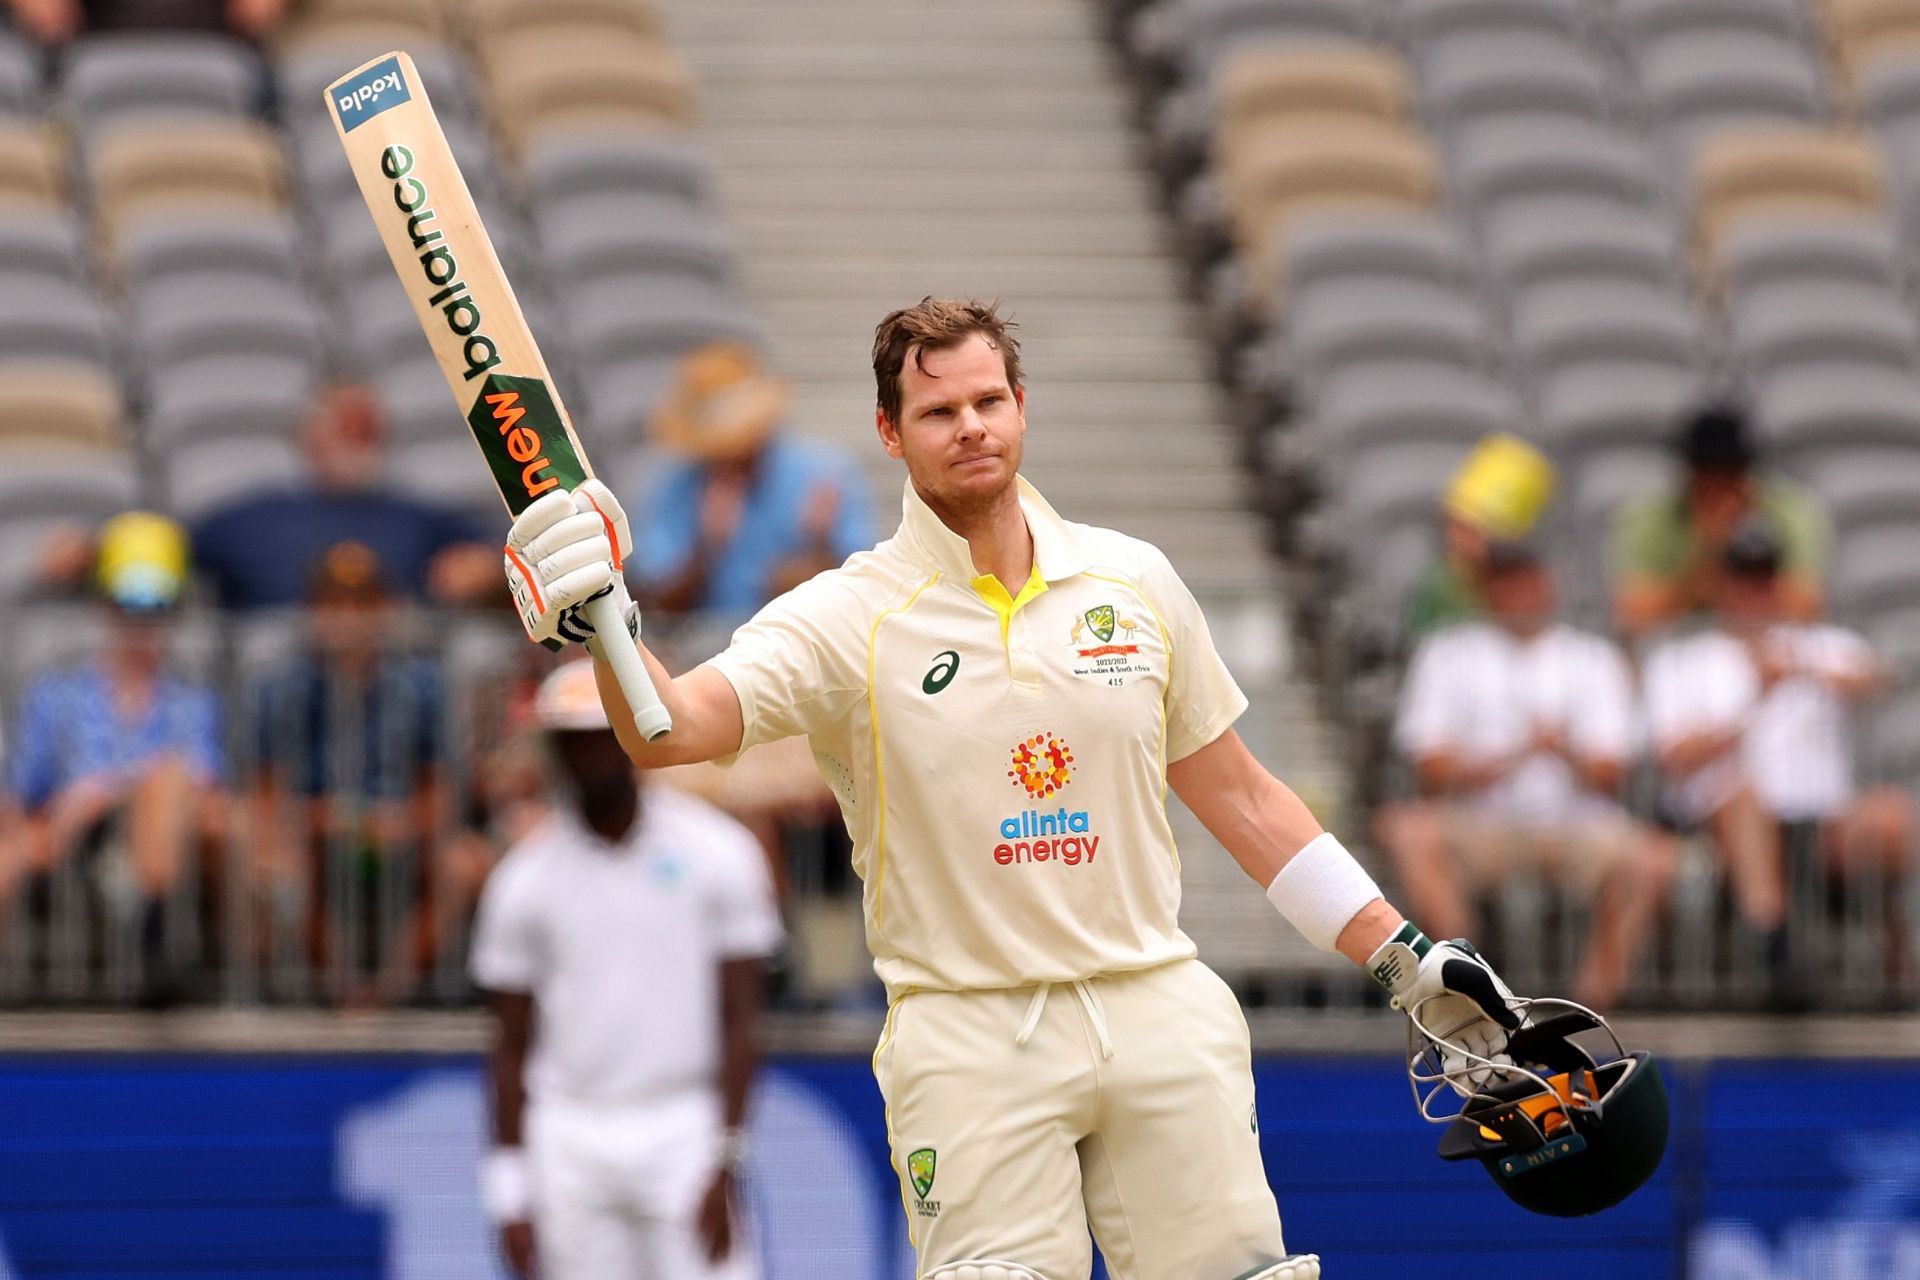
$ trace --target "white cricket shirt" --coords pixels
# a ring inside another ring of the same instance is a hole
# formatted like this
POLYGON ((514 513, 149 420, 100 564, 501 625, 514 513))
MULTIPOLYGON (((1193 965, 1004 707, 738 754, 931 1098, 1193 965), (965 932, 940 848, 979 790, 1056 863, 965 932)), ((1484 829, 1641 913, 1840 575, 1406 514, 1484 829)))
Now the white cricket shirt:
POLYGON ((909 989, 1004 988, 1144 968, 1196 954, 1177 922, 1180 865, 1165 810, 1166 764, 1211 743, 1248 705, 1215 650, 1199 607, 1161 552, 1122 533, 1066 522, 1022 479, 1019 494, 1035 544, 1034 572, 1010 593, 994 577, 976 575, 968 546, 907 487, 897 535, 768 604, 711 663, 734 686, 744 717, 743 749, 790 735, 806 734, 852 836, 875 969, 893 996, 909 989))
POLYGON ((556 812, 511 848, 486 882, 469 959, 473 980, 485 989, 532 993, 537 1011, 527 1076, 530 1095, 612 1105, 641 1104, 716 1087, 721 1039, 718 969, 723 960, 768 955, 780 945, 782 930, 762 848, 743 827, 703 802, 658 785, 644 791, 642 821, 619 843, 606 842, 569 811, 556 812))
MULTIPOLYGON (((1397 745, 1413 757, 1448 751, 1478 765, 1522 752, 1540 730, 1558 730, 1575 753, 1588 761, 1609 760, 1627 763, 1634 748, 1634 701, 1630 675, 1623 654, 1606 639, 1565 625, 1554 625, 1529 638, 1520 638, 1492 623, 1475 621, 1451 626, 1428 637, 1417 649, 1405 683, 1395 732, 1397 745)), ((1619 814, 1617 803, 1586 788, 1560 755, 1534 751, 1504 777, 1467 798, 1472 805, 1510 822, 1551 826, 1619 814)))
MULTIPOLYGON (((1698 733, 1745 730, 1759 698, 1759 680, 1744 644, 1724 631, 1708 630, 1664 641, 1648 652, 1643 669, 1643 691, 1648 727, 1656 750, 1662 751, 1698 733)), ((1667 806, 1680 815, 1699 822, 1714 813, 1750 781, 1743 748, 1736 747, 1689 775, 1664 779, 1667 806)))

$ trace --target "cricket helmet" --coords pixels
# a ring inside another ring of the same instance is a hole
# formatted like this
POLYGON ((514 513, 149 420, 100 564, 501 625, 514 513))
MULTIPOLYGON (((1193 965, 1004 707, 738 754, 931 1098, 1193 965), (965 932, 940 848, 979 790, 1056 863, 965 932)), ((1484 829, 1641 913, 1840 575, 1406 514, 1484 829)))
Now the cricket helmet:
POLYGON ((1520 1002, 1525 1021, 1498 1058, 1480 1058, 1437 1040, 1421 1023, 1417 1008, 1410 1022, 1409 1073, 1423 1117, 1446 1126, 1437 1151, 1444 1160, 1479 1160, 1501 1192, 1528 1211, 1561 1218, 1589 1215, 1618 1204, 1652 1177, 1664 1153, 1669 1130, 1668 1099, 1658 1066, 1650 1053, 1627 1051, 1605 1020, 1588 1008, 1564 1000, 1536 999, 1520 1002), (1448 1097, 1465 1099, 1457 1111, 1443 1110, 1448 1097))

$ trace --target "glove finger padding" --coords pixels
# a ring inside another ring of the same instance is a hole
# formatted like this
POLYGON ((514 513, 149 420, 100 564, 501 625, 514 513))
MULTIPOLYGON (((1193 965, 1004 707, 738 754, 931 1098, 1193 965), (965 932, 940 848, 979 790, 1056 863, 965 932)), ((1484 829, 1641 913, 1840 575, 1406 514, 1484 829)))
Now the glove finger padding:
POLYGON ((609 487, 597 479, 588 479, 572 491, 572 502, 575 510, 582 514, 591 514, 602 523, 614 552, 614 566, 621 569, 633 552, 633 543, 629 520, 622 506, 609 487))
POLYGON ((523 552, 535 540, 559 522, 575 514, 576 510, 571 495, 563 491, 553 491, 532 502, 513 521, 508 532, 506 543, 509 548, 523 552))
POLYGON ((545 571, 543 563, 574 546, 593 546, 596 550, 598 557, 611 563, 612 548, 603 523, 596 515, 571 513, 552 525, 530 541, 523 550, 524 558, 541 570, 543 577, 555 576, 545 571))

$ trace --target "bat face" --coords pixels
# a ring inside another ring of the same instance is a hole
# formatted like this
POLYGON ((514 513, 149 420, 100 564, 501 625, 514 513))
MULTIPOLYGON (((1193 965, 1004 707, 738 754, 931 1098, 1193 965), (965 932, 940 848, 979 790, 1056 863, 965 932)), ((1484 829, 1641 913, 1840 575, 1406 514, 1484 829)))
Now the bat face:
POLYGON ((361 67, 328 88, 327 99, 353 171, 404 288, 509 511, 516 515, 546 491, 575 487, 592 473, 539 353, 410 59, 394 52, 361 67))

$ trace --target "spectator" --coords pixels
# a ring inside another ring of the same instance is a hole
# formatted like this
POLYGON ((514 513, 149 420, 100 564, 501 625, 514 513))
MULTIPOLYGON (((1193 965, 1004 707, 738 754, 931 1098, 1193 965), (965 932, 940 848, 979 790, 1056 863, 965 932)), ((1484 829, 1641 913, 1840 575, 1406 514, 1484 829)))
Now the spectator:
POLYGON ((647 516, 638 532, 637 562, 641 589, 662 609, 712 611, 744 617, 791 587, 873 545, 871 506, 867 482, 856 460, 838 448, 793 437, 780 429, 790 399, 786 385, 761 369, 752 350, 738 344, 720 343, 692 352, 651 424, 657 442, 680 456, 663 470, 649 499, 638 505, 647 516))
POLYGON ((1575 986, 1577 999, 1600 1008, 1618 999, 1638 946, 1667 886, 1671 861, 1669 843, 1630 819, 1617 799, 1632 751, 1633 703, 1626 660, 1608 640, 1553 621, 1556 604, 1550 575, 1530 547, 1498 541, 1489 546, 1480 570, 1488 617, 1446 626, 1423 642, 1413 659, 1395 732, 1400 746, 1412 758, 1426 800, 1394 806, 1382 813, 1377 826, 1419 916, 1448 937, 1471 932, 1469 895, 1495 888, 1512 875, 1537 869, 1595 899, 1590 940, 1575 986))
POLYGON ((96 583, 108 609, 105 647, 92 661, 37 676, 25 690, 11 763, 11 785, 23 812, 27 873, 37 882, 70 858, 125 857, 139 896, 139 934, 148 1000, 163 1002, 178 993, 165 944, 166 904, 198 854, 218 841, 224 768, 218 705, 213 691, 166 671, 170 625, 188 566, 185 534, 170 519, 138 511, 111 520, 101 532, 96 583))
POLYGON ((1727 681, 1744 701, 1745 730, 1740 753, 1758 802, 1780 826, 1781 845, 1801 841, 1818 850, 1830 878, 1837 881, 1853 874, 1900 877, 1912 858, 1915 825, 1912 799, 1898 787, 1857 788, 1849 720, 1850 707, 1887 687, 1890 675, 1862 636, 1831 624, 1791 621, 1788 614, 1781 542, 1765 519, 1748 518, 1727 542, 1718 592, 1719 659, 1729 670, 1727 681))
POLYGON ((1444 495, 1442 519, 1443 550, 1418 581, 1407 613, 1406 632, 1415 641, 1444 626, 1478 616, 1483 608, 1481 575, 1492 541, 1526 538, 1551 499, 1556 480, 1553 465, 1534 447, 1512 436, 1496 435, 1483 439, 1457 469, 1444 495))
POLYGON ((376 554, 392 587, 408 596, 450 605, 489 602, 498 596, 499 545, 460 513, 401 495, 384 486, 386 427, 377 399, 363 386, 340 384, 323 392, 301 435, 312 477, 308 484, 246 496, 206 516, 193 531, 194 559, 227 608, 246 609, 297 605, 323 553, 341 542, 365 543, 376 554))
POLYGON ((1744 415, 1736 409, 1718 405, 1701 410, 1689 422, 1678 445, 1687 472, 1680 490, 1649 496, 1622 509, 1613 530, 1614 611, 1618 627, 1632 638, 1712 606, 1723 551, 1734 529, 1749 515, 1763 515, 1778 533, 1783 554, 1779 599, 1785 618, 1808 621, 1821 615, 1823 579, 1831 538, 1829 522, 1813 496, 1791 481, 1761 473, 1744 415))
MULTIPOLYGON (((1644 680, 1647 719, 1663 784, 1660 806, 1664 824, 1680 833, 1708 831, 1725 866, 1741 915, 1766 938, 1767 958, 1778 996, 1788 976, 1785 921, 1786 900, 1780 831, 1759 791, 1749 735, 1759 713, 1763 690, 1755 653, 1759 640, 1756 601, 1761 594, 1747 578, 1776 578, 1783 558, 1779 538, 1761 523, 1749 522, 1723 542, 1713 571, 1702 575, 1718 594, 1724 624, 1659 643, 1647 655, 1644 680)), ((1794 722, 1790 697, 1787 714, 1762 733, 1760 754, 1781 749, 1788 754, 1767 766, 1768 772, 1799 768, 1804 757, 1815 772, 1819 744, 1781 741, 1777 726, 1794 722)))
POLYGON ((437 950, 433 858, 449 826, 443 781, 442 692, 438 669, 429 661, 395 652, 393 607, 378 558, 366 545, 348 542, 330 548, 310 582, 311 632, 307 653, 257 692, 259 773, 254 792, 260 855, 273 899, 287 915, 291 904, 303 904, 306 941, 316 970, 330 973, 339 997, 369 1004, 397 991, 430 965, 437 950))
POLYGON ((14 23, 24 34, 44 44, 59 44, 88 33, 129 30, 186 30, 229 31, 244 38, 260 40, 272 33, 288 8, 288 0, 6 0, 14 23))

